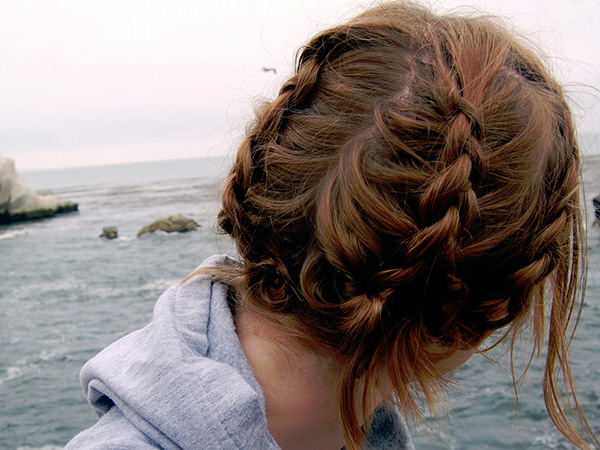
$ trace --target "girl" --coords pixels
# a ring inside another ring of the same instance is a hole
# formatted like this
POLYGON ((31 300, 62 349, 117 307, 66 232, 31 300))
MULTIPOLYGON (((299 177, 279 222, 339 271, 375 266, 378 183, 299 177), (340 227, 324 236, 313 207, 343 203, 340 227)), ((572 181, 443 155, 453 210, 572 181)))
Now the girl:
POLYGON ((275 100, 262 106, 240 147, 225 188, 218 224, 236 242, 240 261, 224 257, 211 258, 198 272, 160 297, 152 324, 112 345, 84 367, 81 379, 90 401, 101 417, 97 425, 74 439, 68 448, 127 448, 302 449, 413 448, 403 417, 419 417, 420 398, 433 407, 447 381, 447 374, 468 359, 486 338, 499 329, 503 339, 517 335, 525 324, 533 328, 533 347, 547 356, 543 387, 549 417, 570 442, 583 449, 596 442, 575 400, 567 353, 570 326, 576 321, 583 274, 583 237, 580 207, 580 158, 569 110, 560 87, 537 58, 506 30, 490 19, 437 15, 410 3, 388 3, 369 10, 345 24, 320 33, 301 50, 295 74, 284 84, 275 100), (566 386, 570 400, 565 408, 559 386, 566 386), (571 422, 571 415, 583 426, 578 432, 571 422))

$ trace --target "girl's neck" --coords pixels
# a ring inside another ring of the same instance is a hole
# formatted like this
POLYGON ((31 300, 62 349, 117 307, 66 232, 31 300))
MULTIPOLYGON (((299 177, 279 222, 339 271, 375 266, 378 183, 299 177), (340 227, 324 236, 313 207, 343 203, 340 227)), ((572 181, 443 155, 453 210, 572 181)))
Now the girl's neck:
POLYGON ((342 448, 344 444, 332 376, 328 376, 325 363, 315 355, 301 348, 287 336, 278 326, 261 315, 246 308, 242 308, 236 312, 235 319, 239 340, 256 378, 263 391, 265 397, 267 424, 269 431, 283 450, 310 449, 336 450, 342 448))

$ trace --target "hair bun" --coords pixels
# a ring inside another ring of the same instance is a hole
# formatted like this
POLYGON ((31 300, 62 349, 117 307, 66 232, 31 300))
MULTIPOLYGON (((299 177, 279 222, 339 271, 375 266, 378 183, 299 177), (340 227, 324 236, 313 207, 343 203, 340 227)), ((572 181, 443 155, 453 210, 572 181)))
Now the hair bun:
POLYGON ((340 329, 346 332, 349 337, 351 336, 360 339, 371 334, 381 327, 382 313, 384 309, 385 299, 381 294, 377 295, 361 294, 344 301, 341 307, 343 314, 340 318, 340 329))

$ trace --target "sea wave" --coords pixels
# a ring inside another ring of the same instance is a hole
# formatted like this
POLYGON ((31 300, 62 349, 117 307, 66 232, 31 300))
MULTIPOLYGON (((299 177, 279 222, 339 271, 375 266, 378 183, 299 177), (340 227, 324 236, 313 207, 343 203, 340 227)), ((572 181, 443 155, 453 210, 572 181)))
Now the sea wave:
POLYGON ((0 235, 0 240, 9 239, 11 239, 19 236, 24 235, 29 233, 29 230, 25 229, 21 229, 21 230, 8 231, 8 232, 1 234, 0 235))
POLYGON ((52 349, 46 349, 42 350, 36 354, 21 358, 13 363, 15 364, 4 369, 4 374, 0 375, 0 386, 5 382, 29 375, 34 371, 39 370, 41 364, 55 360, 65 354, 66 350, 65 346, 59 346, 52 349))
POLYGON ((18 446, 16 450, 60 450, 64 447, 61 446, 53 445, 44 445, 41 447, 22 446, 18 446))
POLYGON ((5 371, 5 376, 0 377, 0 386, 5 383, 4 382, 8 381, 21 377, 25 372, 25 368, 26 367, 17 365, 18 366, 14 366, 8 367, 5 371))

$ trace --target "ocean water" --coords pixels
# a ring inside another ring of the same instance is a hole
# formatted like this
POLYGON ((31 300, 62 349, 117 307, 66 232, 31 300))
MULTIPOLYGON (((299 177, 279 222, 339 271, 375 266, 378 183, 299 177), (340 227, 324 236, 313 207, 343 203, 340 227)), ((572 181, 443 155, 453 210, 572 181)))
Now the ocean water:
MULTIPOLYGON (((183 278, 210 254, 235 252, 230 242, 215 232, 220 187, 227 164, 225 158, 159 162, 23 173, 29 183, 41 193, 52 193, 79 203, 79 212, 39 221, 0 226, 0 449, 59 449, 79 431, 95 423, 96 417, 86 402, 78 383, 78 372, 85 361, 111 342, 144 325, 150 320, 154 303, 162 291, 183 278), (177 213, 194 218, 201 226, 198 231, 182 234, 156 233, 135 238, 139 229, 155 220, 177 213), (119 238, 109 242, 98 237, 104 226, 118 226, 119 238)), ((573 449, 553 427, 545 412, 540 386, 542 362, 535 362, 520 387, 519 406, 517 410, 508 360, 501 348, 487 356, 477 355, 455 373, 455 384, 446 398, 446 413, 440 424, 412 424, 411 430, 418 449, 573 449)), ((600 231, 591 228, 588 239, 589 273, 586 304, 572 348, 573 371, 578 383, 580 400, 596 433, 600 432, 600 231)), ((590 198, 600 193, 600 156, 585 158, 585 183, 590 198)))

